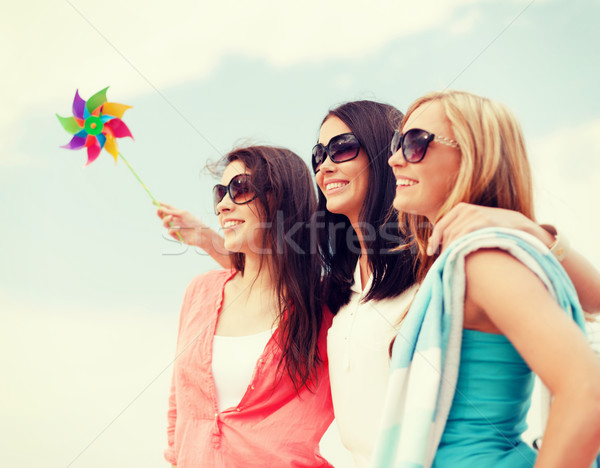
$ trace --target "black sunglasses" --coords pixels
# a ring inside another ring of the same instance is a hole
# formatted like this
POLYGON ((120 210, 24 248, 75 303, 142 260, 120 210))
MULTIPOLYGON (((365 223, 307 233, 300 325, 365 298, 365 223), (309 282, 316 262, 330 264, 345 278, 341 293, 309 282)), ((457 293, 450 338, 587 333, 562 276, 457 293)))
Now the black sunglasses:
POLYGON ((434 140, 438 142, 455 148, 459 148, 458 143, 451 139, 441 136, 433 134, 421 129, 411 129, 403 134, 398 130, 395 131, 390 145, 390 157, 396 153, 400 149, 402 149, 402 154, 405 160, 409 163, 418 163, 422 161, 425 156, 428 146, 434 140))
POLYGON ((361 145, 357 137, 352 133, 343 133, 332 138, 327 145, 319 143, 313 147, 312 154, 312 163, 313 171, 317 173, 321 164, 325 161, 325 160, 328 155, 333 163, 341 163, 357 158, 361 145))
POLYGON ((223 199, 227 193, 228 194, 233 203, 239 205, 247 204, 252 201, 258 196, 255 188, 252 183, 250 174, 246 174, 242 173, 235 176, 231 179, 227 186, 220 184, 215 185, 213 189, 213 199, 215 212, 218 216, 219 212, 217 206, 223 199))

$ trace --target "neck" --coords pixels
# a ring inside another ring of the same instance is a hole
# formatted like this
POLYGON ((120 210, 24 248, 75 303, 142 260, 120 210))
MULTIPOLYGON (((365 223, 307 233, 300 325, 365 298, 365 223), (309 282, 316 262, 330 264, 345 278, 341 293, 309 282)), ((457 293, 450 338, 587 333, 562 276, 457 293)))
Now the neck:
POLYGON ((361 252, 361 258, 367 258, 367 248, 365 243, 364 240, 363 232, 358 221, 351 221, 351 224, 353 228, 357 235, 360 246, 361 252))
POLYGON ((248 286, 259 291, 264 290, 273 290, 275 286, 271 273, 270 262, 268 258, 263 260, 263 263, 261 267, 261 257, 257 255, 245 255, 244 274, 240 278, 240 284, 243 285, 248 286))
POLYGON ((368 260, 368 252, 367 247, 364 241, 363 233, 357 220, 351 223, 357 235, 359 242, 361 250, 361 255, 359 259, 362 286, 361 289, 363 289, 367 281, 371 274, 371 271, 368 260))

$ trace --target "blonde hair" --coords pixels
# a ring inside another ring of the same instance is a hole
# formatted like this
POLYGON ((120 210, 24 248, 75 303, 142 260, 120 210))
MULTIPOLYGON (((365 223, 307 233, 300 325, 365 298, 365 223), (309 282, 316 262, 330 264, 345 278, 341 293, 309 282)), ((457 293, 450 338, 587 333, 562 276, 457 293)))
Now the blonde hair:
MULTIPOLYGON (((521 128, 511 111, 501 104, 480 96, 460 91, 443 91, 428 94, 416 100, 409 108, 403 121, 402 126, 414 112, 431 102, 436 101, 441 104, 452 128, 454 140, 458 142, 461 154, 460 165, 455 183, 445 202, 440 209, 436 221, 461 202, 513 210, 520 212, 529 218, 534 219, 531 173, 521 128)), ((418 263, 417 279, 421 282, 436 257, 428 257, 425 253, 432 226, 424 216, 401 213, 398 218, 404 232, 411 240, 410 247, 416 246, 418 250, 418 263)))

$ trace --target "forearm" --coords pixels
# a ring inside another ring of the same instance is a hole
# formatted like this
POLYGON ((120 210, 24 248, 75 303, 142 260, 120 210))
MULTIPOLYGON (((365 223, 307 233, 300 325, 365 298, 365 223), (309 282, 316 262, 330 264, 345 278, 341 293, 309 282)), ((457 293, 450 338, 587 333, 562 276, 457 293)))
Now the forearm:
MULTIPOLYGON (((561 264, 570 278, 575 288, 584 311, 595 314, 600 313, 600 273, 582 254, 569 247, 565 251, 561 264)), ((534 225, 529 228, 528 232, 544 242, 546 246, 550 248, 555 243, 556 237, 542 226, 534 225)))
POLYGON ((567 273, 573 282, 583 309, 587 312, 596 314, 600 313, 600 273, 582 254, 570 248, 567 254, 561 263, 567 273))
POLYGON ((534 468, 561 468, 567 466, 571 468, 589 468, 598 453, 600 442, 600 427, 598 423, 600 416, 600 403, 597 392, 592 391, 588 392, 578 389, 575 395, 556 396, 554 399, 539 455, 534 468))

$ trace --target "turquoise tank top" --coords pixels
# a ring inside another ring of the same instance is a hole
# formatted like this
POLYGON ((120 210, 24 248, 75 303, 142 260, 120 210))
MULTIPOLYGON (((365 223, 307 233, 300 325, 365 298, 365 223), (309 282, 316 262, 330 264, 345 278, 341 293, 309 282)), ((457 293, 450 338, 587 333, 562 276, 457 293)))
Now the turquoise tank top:
POLYGON ((534 374, 505 336, 463 329, 461 359, 455 395, 444 432, 433 464, 433 468, 502 467, 517 468, 534 466, 537 453, 520 438, 527 427, 526 418, 530 405, 534 381, 534 374))

